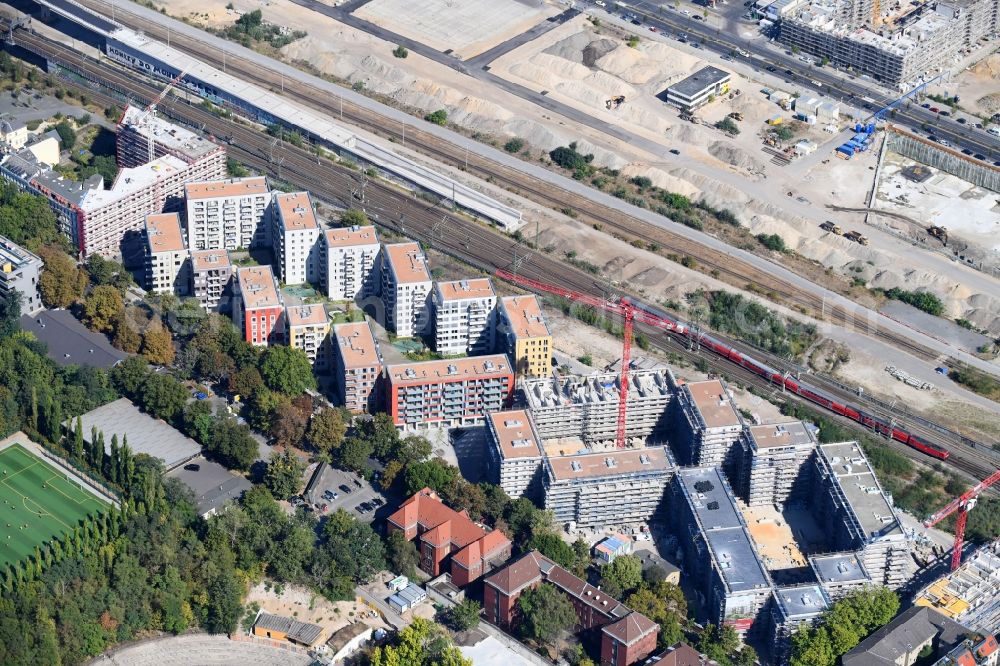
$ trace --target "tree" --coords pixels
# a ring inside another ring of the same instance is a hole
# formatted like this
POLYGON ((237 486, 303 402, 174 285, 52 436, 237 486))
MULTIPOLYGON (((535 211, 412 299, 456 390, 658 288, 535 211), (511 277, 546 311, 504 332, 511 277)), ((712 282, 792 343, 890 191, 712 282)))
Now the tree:
POLYGON ((309 413, 304 411, 298 406, 292 403, 283 403, 274 410, 271 419, 270 435, 274 438, 277 445, 286 447, 298 445, 305 434, 308 421, 309 413))
POLYGON ((234 418, 220 418, 216 422, 210 444, 208 448, 210 454, 224 465, 230 468, 244 471, 249 469, 259 455, 259 450, 257 442, 252 436, 249 427, 244 424, 239 424, 234 418))
POLYGON ((425 115, 424 118, 427 121, 437 125, 444 126, 447 122, 447 113, 444 109, 440 109, 425 115))
POLYGON ((358 584, 367 584, 380 571, 386 569, 385 549, 382 541, 370 525, 356 520, 344 511, 340 509, 327 520, 323 534, 325 541, 322 546, 337 566, 338 570, 358 584))
POLYGON ((648 588, 642 588, 628 597, 625 602, 628 607, 637 612, 641 613, 660 626, 660 633, 657 640, 660 647, 667 647, 683 640, 682 622, 684 621, 684 615, 673 609, 666 599, 658 595, 652 590, 648 588))
POLYGON ((412 578, 416 576, 416 570, 419 564, 419 554, 414 543, 406 538, 404 534, 397 530, 392 530, 386 540, 386 557, 389 568, 395 573, 412 578))
POLYGON ((156 417, 167 421, 171 421, 182 413, 188 398, 188 393, 183 384, 171 375, 156 373, 150 373, 142 385, 141 400, 145 409, 156 417))
POLYGON ((407 495, 411 495, 426 487, 436 491, 443 496, 449 495, 456 481, 459 477, 458 469, 439 458, 415 463, 406 468, 405 475, 405 491, 407 495))
POLYGON ((124 309, 124 302, 118 289, 107 285, 102 285, 94 288, 85 300, 83 314, 84 321, 90 328, 96 331, 106 333, 113 331, 114 326, 124 309))
POLYGON ((518 137, 514 137, 505 142, 504 148, 507 152, 512 153, 518 153, 524 148, 525 144, 524 140, 518 137))
POLYGON ((325 408, 313 416, 309 425, 307 439, 319 452, 329 455, 332 450, 340 447, 343 442, 347 429, 344 410, 337 408, 325 408))
POLYGON ((408 56, 408 50, 404 47, 402 45, 398 45, 392 52, 394 57, 404 59, 408 56))
POLYGON ((264 476, 264 483, 276 498, 287 498, 299 493, 303 485, 303 474, 305 470, 305 464, 293 453, 287 449, 279 455, 273 455, 269 461, 264 476))
POLYGON ((517 604, 523 619, 521 630, 525 637, 545 643, 550 643, 574 626, 577 620, 576 613, 572 603, 564 593, 550 583, 543 583, 536 588, 525 590, 518 599, 517 604))
POLYGON ((344 211, 340 216, 340 222, 342 226, 366 226, 370 224, 367 214, 362 210, 351 208, 344 211))
POLYGON ((642 583, 642 565, 638 557, 631 555, 623 555, 615 558, 613 562, 602 567, 601 572, 602 583, 610 582, 626 593, 637 588, 642 583))
POLYGON ((308 358, 303 350, 283 345, 277 345, 268 348, 264 355, 260 368, 261 374, 265 382, 270 389, 286 395, 298 395, 306 391, 316 388, 316 381, 308 358))
POLYGON ((570 570, 574 569, 577 560, 576 555, 572 547, 568 544, 558 535, 554 533, 545 532, 533 535, 527 544, 526 548, 530 550, 537 550, 547 557, 551 559, 565 568, 570 570))
POLYGON ((172 335, 158 320, 151 323, 143 336, 141 351, 143 356, 151 363, 165 366, 173 363, 175 356, 172 335))
POLYGON ((372 453, 372 445, 369 440, 358 437, 348 437, 337 452, 336 461, 339 466, 345 469, 357 472, 361 472, 368 468, 368 460, 372 453))
POLYGON ((38 254, 45 264, 39 279, 40 292, 44 303, 48 306, 54 308, 66 308, 83 296, 87 281, 86 274, 78 268, 73 259, 55 247, 47 246, 39 249, 38 254))
POLYGON ((151 372, 147 361, 140 357, 128 357, 111 370, 111 379, 114 386, 128 397, 136 397, 144 382, 151 372))
POLYGON ((266 387, 259 371, 256 367, 252 366, 237 370, 229 376, 228 388, 230 392, 241 396, 245 401, 255 396, 261 390, 266 387))
POLYGON ((241 599, 243 590, 233 571, 225 571, 210 584, 207 590, 208 601, 206 622, 204 628, 210 633, 231 633, 235 630, 243 609, 241 599))
POLYGON ((371 666, 472 666, 472 661, 463 657, 460 651, 453 645, 440 626, 422 618, 416 618, 410 625, 398 633, 393 642, 376 647, 372 652, 370 659, 371 666))
POLYGON ((476 628, 479 624, 482 607, 478 601, 471 599, 466 599, 458 604, 444 610, 442 619, 444 624, 456 631, 465 631, 476 628))
POLYGON ((116 319, 113 326, 114 332, 112 339, 112 344, 117 348, 128 353, 136 353, 141 349, 142 340, 137 329, 130 318, 127 315, 127 311, 123 310, 116 319))
POLYGON ((61 147, 64 150, 72 149, 76 141, 76 134, 72 127, 67 120, 63 120, 55 125, 53 129, 58 133, 61 147))

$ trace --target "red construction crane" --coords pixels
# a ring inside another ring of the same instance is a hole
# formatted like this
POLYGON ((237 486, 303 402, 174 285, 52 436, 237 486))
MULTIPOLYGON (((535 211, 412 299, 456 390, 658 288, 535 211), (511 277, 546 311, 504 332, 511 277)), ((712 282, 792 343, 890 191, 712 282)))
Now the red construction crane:
POLYGON ((958 512, 956 524, 954 546, 951 563, 951 570, 957 569, 961 562, 962 550, 964 539, 964 534, 969 511, 974 507, 979 495, 1000 480, 1000 470, 998 470, 951 502, 924 522, 926 528, 932 527, 957 511, 958 512))
POLYGON ((625 428, 627 412, 627 404, 633 323, 636 319, 645 324, 674 331, 681 327, 677 323, 657 316, 633 304, 627 298, 621 297, 613 299, 599 298, 521 276, 499 268, 495 273, 498 277, 533 291, 552 294, 620 316, 623 321, 623 342, 616 438, 616 447, 625 448, 625 428))

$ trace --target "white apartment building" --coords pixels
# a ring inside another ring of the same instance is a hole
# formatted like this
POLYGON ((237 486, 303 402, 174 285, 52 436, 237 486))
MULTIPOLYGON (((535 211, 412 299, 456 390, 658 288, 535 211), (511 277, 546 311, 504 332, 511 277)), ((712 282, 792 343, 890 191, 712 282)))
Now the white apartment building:
POLYGON ((787 504, 806 500, 812 490, 812 478, 811 469, 809 462, 815 451, 816 442, 802 421, 792 421, 783 423, 750 426, 742 433, 739 471, 733 485, 736 492, 749 506, 770 505, 783 507, 787 504))
POLYGON ((192 268, 191 293, 203 308, 209 311, 230 311, 232 306, 231 299, 233 269, 228 252, 224 250, 197 250, 191 252, 191 264, 192 268))
POLYGON ((191 278, 191 265, 190 256, 184 242, 179 215, 174 213, 148 215, 145 222, 146 240, 146 288, 153 293, 165 294, 188 295, 191 278))
POLYGON ((40 272, 44 265, 41 258, 23 248, 7 238, 0 236, 0 291, 7 293, 15 291, 21 294, 21 310, 23 314, 33 314, 44 307, 40 296, 39 285, 40 272))
POLYGON ((487 417, 491 480, 501 486, 508 496, 514 499, 525 497, 535 500, 541 496, 541 475, 543 456, 542 443, 526 410, 513 410, 492 413, 487 417))
POLYGON ((735 478, 739 460, 738 442, 742 434, 743 426, 742 419, 724 383, 720 380, 708 380, 699 382, 689 382, 679 387, 676 403, 678 407, 678 434, 675 451, 681 464, 700 466, 723 466, 730 480, 735 478))
POLYGON ((496 294, 488 277, 475 279, 436 283, 433 293, 435 350, 441 355, 481 354, 490 352, 494 346, 496 294))
POLYGON ((372 413, 378 408, 380 402, 379 387, 383 364, 378 343, 368 323, 364 322, 340 324, 333 326, 334 376, 336 381, 337 395, 344 407, 353 414, 372 413))
POLYGON ((320 273, 320 230, 308 191, 295 193, 279 193, 274 196, 273 231, 272 235, 274 256, 282 282, 288 285, 319 282, 320 273))
POLYGON ((428 325, 429 313, 428 300, 432 285, 430 273, 425 256, 416 241, 384 245, 382 250, 381 271, 381 293, 387 328, 393 330, 398 337, 407 338, 423 333, 428 325))
POLYGON ((377 295, 379 278, 377 269, 380 247, 375 226, 356 226, 328 229, 324 231, 323 238, 321 262, 326 272, 326 295, 330 300, 360 300, 377 295))
POLYGON ((328 336, 330 329, 330 321, 324 306, 320 304, 286 306, 285 316, 287 327, 287 338, 289 346, 303 350, 316 370, 326 370, 329 366, 328 336))
POLYGON ((272 195, 263 176, 212 181, 189 182, 185 186, 188 244, 192 250, 232 250, 269 245, 270 207, 272 195))

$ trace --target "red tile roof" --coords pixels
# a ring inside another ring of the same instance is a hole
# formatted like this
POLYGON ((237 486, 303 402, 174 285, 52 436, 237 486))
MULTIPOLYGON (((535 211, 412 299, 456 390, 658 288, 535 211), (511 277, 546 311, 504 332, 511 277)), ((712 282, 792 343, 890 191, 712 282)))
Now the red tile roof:
POLYGON ((531 551, 485 579, 485 583, 489 584, 508 596, 515 594, 522 589, 538 581, 542 580, 543 576, 542 572, 557 566, 554 562, 537 551, 531 551))
POLYGON ((659 656, 657 661, 655 662, 656 666, 703 666, 716 663, 709 660, 707 656, 703 655, 689 645, 682 642, 670 648, 659 656))
POLYGON ((954 662, 956 666, 976 666, 977 662, 975 658, 969 650, 964 650, 954 657, 954 662))
POLYGON ((658 629, 658 627, 654 622, 638 612, 633 612, 620 620, 603 628, 602 631, 623 644, 630 645, 658 629))
POLYGON ((975 652, 981 660, 997 651, 1000 646, 994 635, 988 635, 981 643, 975 647, 975 652))

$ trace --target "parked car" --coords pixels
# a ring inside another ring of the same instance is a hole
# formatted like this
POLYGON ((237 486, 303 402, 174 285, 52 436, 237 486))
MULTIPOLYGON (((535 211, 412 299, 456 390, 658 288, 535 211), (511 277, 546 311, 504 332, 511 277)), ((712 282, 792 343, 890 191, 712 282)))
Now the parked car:
POLYGON ((671 149, 668 151, 672 154, 676 155, 680 155, 680 151, 676 149, 671 149))
POLYGON ((939 374, 947 376, 950 370, 946 367, 939 367, 934 370, 939 374))
POLYGON ((776 67, 772 65, 768 65, 765 69, 769 72, 773 72, 777 71, 777 68, 776 67))
POLYGON ((929 110, 933 113, 939 113, 939 109, 936 107, 929 107, 929 110))
POLYGON ((384 503, 384 502, 381 498, 377 497, 376 497, 371 500, 372 505, 375 507, 381 507, 384 503))
POLYGON ((962 117, 958 117, 960 118, 956 118, 956 122, 957 122, 960 124, 966 124, 967 122, 966 118, 962 117))
POLYGON ((973 151, 967 148, 963 148, 961 152, 965 155, 971 156, 973 155, 973 151))
POLYGON ((978 153, 976 153, 973 157, 978 160, 984 161, 986 160, 986 156, 982 154, 978 153))
POLYGON ((363 488, 363 484, 361 480, 359 479, 354 479, 353 481, 354 485, 358 488, 363 488))
POLYGON ((200 465, 195 463, 192 463, 184 465, 183 469, 187 471, 191 471, 196 472, 200 470, 200 465))
POLYGON ((345 494, 351 494, 352 492, 351 488, 345 484, 340 484, 342 485, 338 486, 339 490, 345 494))
POLYGON ((356 511, 362 514, 366 513, 364 506, 365 505, 360 504, 355 507, 356 511))
POLYGON ((930 104, 928 103, 923 103, 925 104, 921 104, 921 108, 928 109, 930 109, 930 104))

